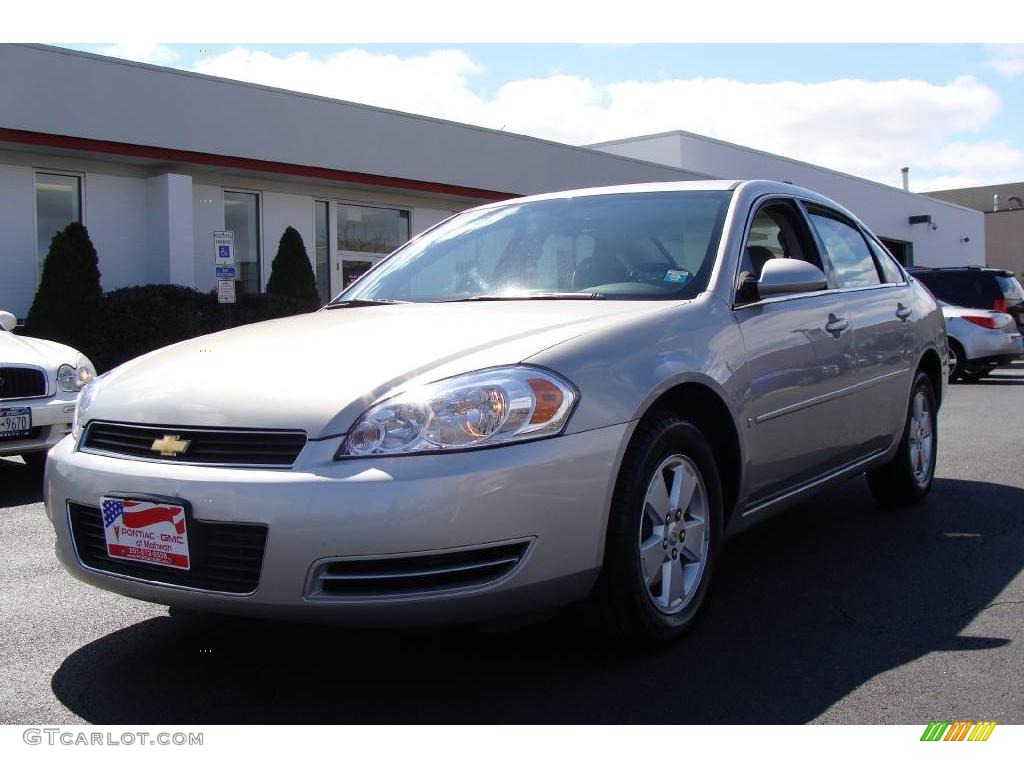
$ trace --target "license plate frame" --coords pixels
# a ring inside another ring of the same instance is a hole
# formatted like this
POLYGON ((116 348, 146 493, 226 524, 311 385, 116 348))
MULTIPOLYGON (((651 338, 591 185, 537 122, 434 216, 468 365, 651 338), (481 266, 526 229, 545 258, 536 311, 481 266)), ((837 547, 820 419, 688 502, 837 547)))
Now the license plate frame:
POLYGON ((30 435, 32 430, 32 408, 25 406, 0 407, 0 439, 14 439, 30 435), (14 424, 18 424, 18 428, 12 428, 14 424))
POLYGON ((100 508, 108 557, 121 561, 185 571, 190 571, 192 563, 192 553, 188 538, 187 523, 190 517, 188 504, 183 500, 132 494, 111 494, 100 497, 100 508))

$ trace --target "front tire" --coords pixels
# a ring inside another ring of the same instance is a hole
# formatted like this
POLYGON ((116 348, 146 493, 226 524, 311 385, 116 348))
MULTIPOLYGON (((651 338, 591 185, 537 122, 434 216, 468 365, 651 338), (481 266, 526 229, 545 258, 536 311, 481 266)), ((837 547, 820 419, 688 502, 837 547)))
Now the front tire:
POLYGON ((721 536, 723 522, 722 491, 715 459, 703 434, 692 423, 672 414, 659 414, 639 425, 623 462, 615 488, 607 531, 604 564, 595 594, 605 627, 615 638, 633 645, 649 646, 675 639, 693 626, 706 600, 721 536))
POLYGON ((926 497, 932 486, 937 457, 937 411, 935 394, 931 381, 926 374, 919 372, 915 379, 910 398, 903 434, 895 455, 888 463, 868 471, 867 478, 870 490, 876 499, 885 505, 902 506, 916 504, 926 497))

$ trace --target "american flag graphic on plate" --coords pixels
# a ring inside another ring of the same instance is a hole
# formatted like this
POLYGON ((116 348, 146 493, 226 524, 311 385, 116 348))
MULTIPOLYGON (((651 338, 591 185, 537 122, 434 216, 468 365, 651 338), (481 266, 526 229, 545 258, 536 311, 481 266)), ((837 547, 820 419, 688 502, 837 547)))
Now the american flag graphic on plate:
POLYGON ((166 502, 139 500, 117 497, 101 497, 101 510, 108 555, 113 558, 166 566, 186 570, 190 568, 189 553, 184 506, 166 502))

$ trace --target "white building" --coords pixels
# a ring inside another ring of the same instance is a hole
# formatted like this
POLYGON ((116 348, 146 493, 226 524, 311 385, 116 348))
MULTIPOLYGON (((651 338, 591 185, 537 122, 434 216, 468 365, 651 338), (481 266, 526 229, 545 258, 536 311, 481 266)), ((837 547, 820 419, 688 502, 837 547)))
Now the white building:
MULTIPOLYGON (((706 178, 784 178, 756 159, 772 157, 735 147, 734 157, 714 151, 722 143, 699 137, 679 155, 645 149, 654 137, 583 148, 425 117, 46 46, 0 45, 0 306, 24 319, 37 287, 41 263, 53 234, 72 220, 84 222, 98 251, 103 288, 170 282, 209 291, 215 286, 213 232, 233 230, 241 291, 263 291, 279 239, 288 225, 301 232, 325 299, 404 240, 453 213, 479 203, 531 193, 597 185, 706 178)), ((917 264, 983 263, 983 216, 978 212, 777 157, 786 167, 814 170, 822 178, 786 173, 784 177, 836 197, 889 240, 910 243, 917 264), (909 216, 928 214, 938 229, 906 223, 909 216)))
POLYGON ((984 220, 965 207, 943 202, 894 187, 793 159, 678 130, 669 132, 594 144, 589 146, 618 155, 667 165, 721 178, 761 178, 788 182, 814 190, 831 198, 855 213, 887 246, 902 263, 926 266, 955 266, 985 263, 984 220))

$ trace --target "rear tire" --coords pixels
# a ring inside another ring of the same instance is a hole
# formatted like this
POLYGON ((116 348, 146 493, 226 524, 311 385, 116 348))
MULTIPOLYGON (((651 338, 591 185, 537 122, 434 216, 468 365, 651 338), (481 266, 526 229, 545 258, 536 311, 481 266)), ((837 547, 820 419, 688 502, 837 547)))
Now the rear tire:
POLYGON ((950 338, 948 343, 949 353, 949 368, 948 383, 952 384, 957 382, 963 374, 964 366, 966 362, 966 355, 962 346, 955 340, 950 338))
POLYGON ((931 381, 926 374, 918 372, 912 388, 902 437, 894 457, 887 463, 867 472, 867 482, 872 493, 877 500, 886 506, 905 506, 918 503, 926 497, 932 486, 937 457, 937 418, 936 399, 931 381))
POLYGON ((627 452, 616 483, 607 529, 604 566, 592 599, 606 631, 616 640, 632 646, 647 647, 672 640, 692 628, 706 600, 719 546, 723 522, 722 492, 717 466, 707 440, 693 424, 673 414, 663 413, 647 418, 638 427, 627 452))

